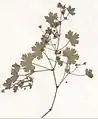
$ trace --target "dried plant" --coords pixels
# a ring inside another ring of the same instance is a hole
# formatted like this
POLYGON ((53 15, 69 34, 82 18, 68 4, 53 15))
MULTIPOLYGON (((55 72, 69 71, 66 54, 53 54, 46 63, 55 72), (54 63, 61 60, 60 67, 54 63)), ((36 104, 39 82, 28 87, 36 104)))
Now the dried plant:
POLYGON ((14 92, 16 92, 20 89, 24 89, 25 90, 29 87, 31 90, 32 88, 32 87, 34 79, 34 73, 40 72, 44 72, 48 71, 52 72, 55 84, 55 92, 52 104, 51 104, 50 108, 41 118, 45 117, 53 108, 56 98, 58 90, 61 85, 65 80, 68 75, 85 76, 85 75, 89 77, 89 78, 93 78, 92 70, 87 68, 85 69, 84 74, 75 74, 74 72, 77 68, 81 66, 86 65, 86 62, 79 64, 78 65, 77 60, 79 60, 79 55, 76 50, 75 46, 79 43, 79 34, 70 30, 66 33, 65 34, 63 40, 61 37, 61 31, 63 23, 63 22, 67 21, 69 16, 74 16, 75 14, 75 8, 73 8, 69 5, 68 7, 66 4, 64 6, 63 4, 59 2, 57 5, 58 10, 59 8, 59 13, 55 13, 49 12, 47 16, 45 16, 45 19, 48 24, 48 27, 44 30, 41 24, 38 26, 41 30, 43 34, 40 42, 36 42, 34 46, 32 46, 32 51, 28 53, 22 55, 20 64, 14 63, 12 66, 11 73, 11 77, 7 78, 7 79, 3 85, 4 87, 4 89, 2 89, 2 93, 6 91, 4 90, 13 89, 14 92), (56 70, 57 67, 61 67, 64 68, 64 74, 62 74, 62 77, 59 83, 57 83, 56 70), (49 68, 41 64, 41 65, 37 63, 34 62, 43 58, 46 58, 48 61, 51 68, 49 68), (60 46, 60 42, 62 42, 62 40, 66 42, 63 46, 60 46), (36 66, 42 68, 42 70, 36 70, 36 66), (47 53, 50 51, 51 52, 51 56, 47 53), (21 71, 25 73, 24 74, 20 74, 21 71), (54 58, 50 57, 53 56, 54 56, 54 58))

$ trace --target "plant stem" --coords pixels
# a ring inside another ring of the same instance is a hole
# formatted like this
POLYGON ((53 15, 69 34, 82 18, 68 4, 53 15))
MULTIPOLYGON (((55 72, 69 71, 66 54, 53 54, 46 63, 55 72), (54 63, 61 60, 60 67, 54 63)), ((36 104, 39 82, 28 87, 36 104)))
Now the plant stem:
POLYGON ((46 67, 35 63, 31 63, 33 64, 40 67, 44 68, 49 70, 50 69, 46 67))
POLYGON ((54 50, 55 50, 55 48, 52 42, 52 40, 50 40, 51 45, 54 50))
POLYGON ((46 47, 46 49, 53 51, 54 51, 56 50, 46 47))
MULTIPOLYGON (((54 71, 56 67, 57 62, 56 61, 56 57, 55 59, 54 63, 55 61, 54 67, 52 66, 50 67, 53 67, 53 75, 55 83, 56 90, 55 93, 51 107, 41 118, 41 119, 46 116, 50 111, 51 113, 51 111, 53 108, 56 98, 58 88, 55 74, 55 71, 54 71)), ((60 39, 60 35, 58 38, 58 41, 56 50, 58 51, 60 39)), ((46 56, 51 66, 50 58, 49 60, 48 56, 44 53, 46 56)), ((61 23, 59 29, 59 34, 61 34, 61 23)), ((62 13, 60 16, 60 22, 62 18, 62 13)), ((56 55, 57 57, 57 54, 56 55)))
POLYGON ((48 71, 52 71, 52 69, 48 69, 44 70, 37 70, 33 72, 41 72, 48 71))
POLYGON ((45 117, 46 115, 52 111, 56 98, 58 89, 56 86, 55 96, 54 94, 53 101, 51 107, 41 118, 41 119, 45 117))
POLYGON ((69 43, 69 40, 66 45, 65 45, 61 48, 57 51, 59 51, 66 47, 69 43))
POLYGON ((59 84, 58 86, 59 88, 61 84, 62 84, 65 79, 70 73, 67 73, 65 77, 63 77, 63 78, 59 84))
POLYGON ((45 52, 43 52, 45 55, 52 69, 53 69, 53 67, 49 57, 48 56, 45 52))
POLYGON ((53 75, 55 83, 55 86, 57 86, 56 78, 53 66, 52 65, 50 59, 45 52, 44 53, 46 57, 49 62, 50 65, 53 70, 51 71, 53 71, 53 75))
POLYGON ((80 75, 82 74, 76 74, 70 73, 71 75, 80 76, 85 76, 85 74, 80 75))
MULTIPOLYGON (((56 61, 50 58, 49 58, 51 61, 56 62, 56 61)), ((62 62, 66 64, 66 62, 62 61, 62 62)))
MULTIPOLYGON (((58 52, 59 45, 60 41, 61 29, 61 25, 60 23, 59 32, 58 30, 59 35, 58 38, 56 51, 58 52)), ((60 14, 60 22, 62 19, 62 14, 60 14)), ((57 61, 56 63, 55 61, 54 70, 56 67, 57 61)), ((56 52, 56 56, 57 58, 57 54, 56 52)), ((56 62, 56 57, 55 60, 56 62)))

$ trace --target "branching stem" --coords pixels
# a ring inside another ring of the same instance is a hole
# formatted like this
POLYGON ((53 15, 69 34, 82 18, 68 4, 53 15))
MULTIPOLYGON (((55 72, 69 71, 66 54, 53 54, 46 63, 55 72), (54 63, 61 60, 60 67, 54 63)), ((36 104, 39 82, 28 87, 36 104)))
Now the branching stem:
POLYGON ((69 40, 66 45, 65 45, 61 48, 57 51, 59 51, 66 47, 69 43, 69 40))
POLYGON ((44 68, 49 70, 50 69, 46 67, 35 63, 31 63, 33 64, 40 67, 44 68))
POLYGON ((52 63, 51 62, 48 56, 45 52, 43 52, 45 55, 52 69, 53 69, 52 63))

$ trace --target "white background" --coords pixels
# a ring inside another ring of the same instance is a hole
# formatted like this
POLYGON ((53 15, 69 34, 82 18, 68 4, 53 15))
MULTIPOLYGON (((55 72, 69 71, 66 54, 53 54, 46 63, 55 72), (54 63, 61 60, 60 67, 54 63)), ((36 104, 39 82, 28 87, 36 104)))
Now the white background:
MULTIPOLYGON (((87 77, 82 77, 70 76, 68 84, 63 83, 60 89, 53 109, 51 113, 50 113, 45 117, 50 118, 61 118, 74 117, 72 118, 81 117, 94 117, 98 117, 98 55, 97 57, 98 51, 98 0, 41 0, 0 0, 0 84, 2 85, 10 73, 11 67, 14 62, 19 62, 22 54, 31 51, 31 47, 34 43, 40 39, 42 32, 38 29, 38 25, 45 24, 44 16, 48 14, 48 12, 52 11, 56 11, 56 4, 60 1, 67 4, 67 5, 71 5, 76 8, 76 15, 73 17, 69 17, 69 21, 66 22, 64 28, 68 30, 73 30, 80 34, 79 44, 77 47, 80 57, 80 62, 88 61, 87 67, 93 69, 94 74, 94 78, 90 79, 87 77)), ((4 94, 0 93, 0 118, 6 117, 10 118, 19 117, 26 117, 39 118, 50 108, 52 101, 54 93, 54 83, 50 74, 44 73, 44 75, 40 73, 36 76, 32 90, 23 91, 19 91, 13 95, 13 91, 8 91, 4 94)), ((84 73, 83 72, 82 68, 80 73, 84 73)))

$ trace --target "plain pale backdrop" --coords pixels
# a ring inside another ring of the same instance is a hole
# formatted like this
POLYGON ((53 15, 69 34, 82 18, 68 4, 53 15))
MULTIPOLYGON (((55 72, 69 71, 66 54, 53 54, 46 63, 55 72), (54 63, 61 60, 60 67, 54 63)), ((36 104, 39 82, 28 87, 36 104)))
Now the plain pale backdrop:
MULTIPOLYGON (((43 26, 45 23, 44 16, 48 14, 51 11, 56 12, 56 4, 59 2, 66 3, 67 5, 71 5, 76 8, 76 15, 72 17, 69 17, 69 21, 65 22, 65 27, 66 31, 71 30, 71 29, 80 34, 79 43, 77 47, 80 57, 80 62, 87 61, 87 67, 93 69, 94 74, 94 78, 90 79, 87 77, 83 77, 69 76, 69 80, 68 84, 63 83, 59 90, 57 98, 53 109, 51 113, 50 113, 45 117, 50 118, 78 118, 86 117, 91 118, 98 117, 98 0, 0 0, 0 84, 2 84, 10 74, 11 67, 14 62, 19 62, 22 54, 31 51, 31 47, 36 41, 40 41, 41 36, 42 32, 38 29, 38 25, 42 24, 43 26)), ((13 91, 8 91, 4 94, 0 93, 0 118, 18 118, 20 117, 39 118, 50 108, 52 101, 54 93, 54 83, 52 79, 53 77, 48 73, 43 74, 39 73, 34 81, 34 85, 32 90, 23 91, 19 91, 13 95, 13 91)), ((83 70, 81 68, 80 72, 81 74, 83 70)), ((59 78, 60 72, 58 76, 59 78)))

